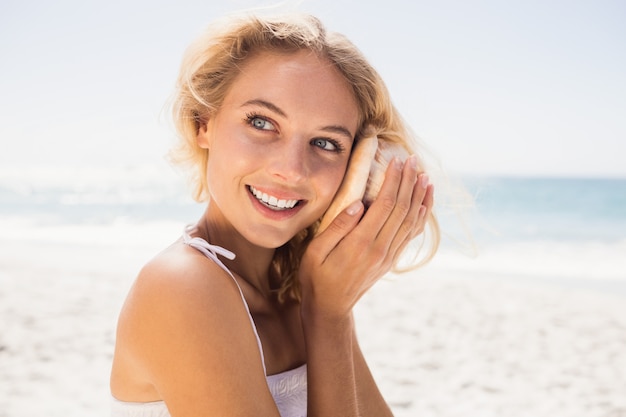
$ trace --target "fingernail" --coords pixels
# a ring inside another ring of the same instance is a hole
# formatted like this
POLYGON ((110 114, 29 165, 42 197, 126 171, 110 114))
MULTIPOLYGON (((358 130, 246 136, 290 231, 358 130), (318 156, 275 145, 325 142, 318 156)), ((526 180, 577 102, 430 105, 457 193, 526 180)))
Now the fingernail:
POLYGON ((429 184, 429 179, 428 175, 424 174, 422 174, 420 178, 420 184, 423 188, 427 188, 429 184))
POLYGON ((394 156, 393 162, 394 168, 397 170, 401 171, 403 167, 403 163, 402 162, 399 158, 395 157, 394 156))
POLYGON ((346 213, 351 216, 353 216, 357 214, 360 210, 362 205, 362 201, 358 200, 354 202, 346 209, 346 213))
POLYGON ((418 165, 417 162, 417 156, 413 154, 413 155, 410 156, 409 161, 410 165, 413 169, 417 170, 418 165))

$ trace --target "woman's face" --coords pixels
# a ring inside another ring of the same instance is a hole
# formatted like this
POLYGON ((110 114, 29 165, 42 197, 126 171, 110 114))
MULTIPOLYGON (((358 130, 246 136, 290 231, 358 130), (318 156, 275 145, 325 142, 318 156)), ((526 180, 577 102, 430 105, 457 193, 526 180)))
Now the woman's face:
POLYGON ((353 94, 346 80, 329 62, 308 51, 285 54, 264 52, 248 58, 230 88, 220 108, 199 131, 198 144, 210 151, 207 172, 211 198, 210 211, 226 225, 234 227, 240 235, 257 246, 275 248, 285 243, 297 233, 319 219, 328 207, 344 176, 358 123, 358 108, 353 94))

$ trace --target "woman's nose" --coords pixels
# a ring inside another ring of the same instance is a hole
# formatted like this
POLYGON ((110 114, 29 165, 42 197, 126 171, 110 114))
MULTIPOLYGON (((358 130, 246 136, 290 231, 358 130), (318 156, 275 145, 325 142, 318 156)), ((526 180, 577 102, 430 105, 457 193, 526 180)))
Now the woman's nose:
POLYGON ((306 159, 307 152, 307 148, 296 140, 285 140, 283 145, 274 149, 271 161, 268 168, 271 175, 283 181, 291 183, 298 183, 307 177, 308 163, 306 159))

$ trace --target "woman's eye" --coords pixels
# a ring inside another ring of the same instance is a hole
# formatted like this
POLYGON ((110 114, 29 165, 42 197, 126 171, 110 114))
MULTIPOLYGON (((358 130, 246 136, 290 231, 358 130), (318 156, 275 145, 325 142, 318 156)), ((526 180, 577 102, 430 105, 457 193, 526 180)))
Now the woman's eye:
POLYGON ((275 130, 275 129, 272 123, 262 118, 258 117, 253 117, 249 119, 249 123, 255 128, 261 130, 275 130))
POLYGON ((338 146, 332 141, 327 139, 323 139, 319 138, 321 139, 314 139, 313 141, 313 145, 318 147, 324 150, 331 151, 336 151, 338 150, 338 146))

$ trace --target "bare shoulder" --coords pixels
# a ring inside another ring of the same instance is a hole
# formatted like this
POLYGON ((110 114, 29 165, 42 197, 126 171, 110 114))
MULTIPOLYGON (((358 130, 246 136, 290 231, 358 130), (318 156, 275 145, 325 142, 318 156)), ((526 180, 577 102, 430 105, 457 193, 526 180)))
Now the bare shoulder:
MULTIPOLYGON (((166 309, 173 307, 182 308, 185 312, 187 306, 197 307, 214 308, 218 307, 221 300, 230 293, 234 294, 238 293, 236 285, 227 272, 223 270, 214 262, 196 250, 184 244, 176 243, 159 254, 151 260, 143 267, 130 291, 127 304, 141 304, 146 300, 150 306, 166 309)), ((196 313, 201 314, 203 310, 190 309, 189 313, 196 313)))
POLYGON ((174 244, 151 260, 141 269, 128 295, 120 317, 120 326, 127 323, 132 325, 134 319, 141 319, 143 329, 160 328, 167 325, 177 324, 183 331, 188 326, 193 324, 193 319, 205 316, 216 318, 225 318, 241 303, 241 299, 237 297, 238 291, 235 284, 228 274, 212 261, 194 249, 182 244, 174 244), (183 323, 172 323, 176 320, 183 320, 183 323), (222 307, 229 307, 225 311, 222 307))
POLYGON ((233 405, 244 409, 227 410, 229 398, 235 400, 236 388, 244 382, 245 388, 252 391, 252 397, 271 408, 271 395, 267 391, 261 356, 249 317, 237 286, 233 279, 213 261, 187 245, 177 243, 156 256, 140 272, 128 295, 119 318, 112 382, 113 393, 119 400, 134 401, 165 400, 169 408, 179 409, 183 414, 202 409, 203 414, 213 407, 215 412, 245 411, 246 404, 233 405), (135 379, 135 387, 119 382, 115 393, 116 360, 119 374, 135 379), (139 395, 143 384, 147 396, 158 394, 158 398, 119 398, 139 395))

